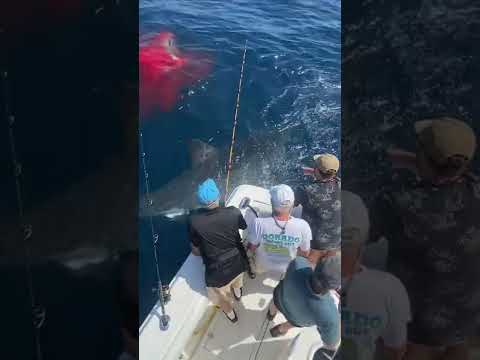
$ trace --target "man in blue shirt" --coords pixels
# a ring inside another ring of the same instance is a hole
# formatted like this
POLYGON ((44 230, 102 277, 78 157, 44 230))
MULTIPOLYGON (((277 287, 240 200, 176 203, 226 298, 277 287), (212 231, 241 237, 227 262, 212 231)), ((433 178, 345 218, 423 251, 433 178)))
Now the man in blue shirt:
POLYGON ((334 351, 338 348, 341 339, 340 322, 340 314, 338 308, 338 296, 335 291, 341 287, 341 267, 339 255, 333 255, 319 260, 314 270, 307 258, 298 257, 289 264, 285 277, 274 290, 274 296, 267 316, 272 321, 279 310, 288 321, 273 327, 270 331, 273 338, 286 334, 292 327, 305 327, 316 326, 321 336, 325 348, 334 351))

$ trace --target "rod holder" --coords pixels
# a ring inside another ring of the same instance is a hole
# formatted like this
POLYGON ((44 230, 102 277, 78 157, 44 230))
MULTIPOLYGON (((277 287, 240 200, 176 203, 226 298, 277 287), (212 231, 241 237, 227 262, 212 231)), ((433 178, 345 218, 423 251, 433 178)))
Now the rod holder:
POLYGON ((164 331, 168 330, 170 322, 170 318, 168 315, 164 314, 165 315, 160 315, 159 322, 160 326, 160 330, 164 331))

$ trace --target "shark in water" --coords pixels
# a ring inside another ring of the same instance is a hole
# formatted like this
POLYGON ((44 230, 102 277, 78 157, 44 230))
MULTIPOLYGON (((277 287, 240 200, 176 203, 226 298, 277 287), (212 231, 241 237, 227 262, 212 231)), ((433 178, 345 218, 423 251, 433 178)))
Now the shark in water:
POLYGON ((150 193, 150 203, 147 194, 142 197, 139 204, 139 217, 158 216, 162 216, 172 219, 188 214, 189 210, 197 207, 196 198, 196 187, 204 180, 208 178, 217 178, 219 173, 220 165, 220 159, 218 150, 214 147, 197 139, 190 141, 189 150, 191 162, 191 167, 159 189, 150 193))
MULTIPOLYGON (((191 167, 158 189, 150 193, 151 206, 145 193, 139 202, 139 216, 142 218, 150 216, 156 217, 161 216, 169 219, 180 220, 192 209, 197 208, 196 192, 198 184, 208 178, 215 179, 223 197, 225 193, 225 170, 227 149, 220 150, 213 146, 199 140, 192 140, 189 146, 191 162, 191 167)), ((267 144, 257 137, 250 137, 243 147, 238 146, 232 176, 230 180, 230 192, 236 186, 245 183, 261 186, 273 185, 276 177, 271 174, 271 169, 284 158, 284 144, 280 141, 267 144)))

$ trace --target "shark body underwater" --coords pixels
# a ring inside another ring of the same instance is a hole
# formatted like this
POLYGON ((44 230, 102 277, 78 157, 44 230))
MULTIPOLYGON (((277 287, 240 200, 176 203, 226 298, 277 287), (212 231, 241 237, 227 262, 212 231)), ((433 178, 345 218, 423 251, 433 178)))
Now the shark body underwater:
POLYGON ((188 214, 189 210, 197 207, 196 196, 196 189, 199 183, 208 178, 216 178, 219 172, 220 164, 219 152, 216 148, 200 140, 194 139, 189 143, 189 151, 191 163, 190 168, 186 170, 156 191, 151 192, 150 197, 151 205, 149 205, 147 197, 143 196, 139 205, 139 217, 156 216, 162 216, 171 219, 180 218, 184 215, 188 214))
MULTIPOLYGON (((139 214, 140 218, 151 216, 156 217, 163 217, 171 220, 182 221, 189 212, 199 206, 196 195, 197 188, 200 183, 208 178, 213 178, 220 190, 222 201, 225 195, 226 168, 228 149, 224 148, 217 148, 198 139, 190 140, 189 153, 191 161, 191 166, 179 175, 150 193, 151 206, 144 193, 139 203, 139 214)), ((272 170, 285 156, 285 139, 278 134, 274 135, 276 141, 266 143, 264 135, 252 136, 238 144, 230 180, 230 192, 237 186, 243 184, 250 184, 265 187, 277 183, 278 179, 272 170)))

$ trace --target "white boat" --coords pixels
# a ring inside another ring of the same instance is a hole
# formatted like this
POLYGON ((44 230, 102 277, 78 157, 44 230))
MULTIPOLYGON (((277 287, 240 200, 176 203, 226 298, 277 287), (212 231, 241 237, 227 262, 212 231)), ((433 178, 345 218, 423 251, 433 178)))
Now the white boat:
MULTIPOLYGON (((166 312, 170 318, 169 328, 162 331, 160 320, 161 308, 159 303, 156 304, 141 326, 139 332, 139 356, 140 360, 285 360, 312 360, 316 351, 323 344, 316 327, 293 329, 285 336, 272 338, 268 330, 273 326, 286 320, 279 314, 271 324, 265 317, 272 298, 273 290, 279 279, 258 275, 254 280, 245 275, 244 294, 240 302, 234 304, 239 320, 234 324, 228 321, 222 311, 217 308, 207 299, 204 276, 204 266, 200 257, 190 254, 170 284, 171 301, 165 305, 166 312)), ((226 205, 239 207, 247 220, 255 215, 251 208, 256 210, 259 216, 271 216, 271 207, 269 191, 263 188, 249 185, 241 185, 234 190, 226 201, 226 205), (249 198, 251 207, 242 208, 242 200, 249 198)))

